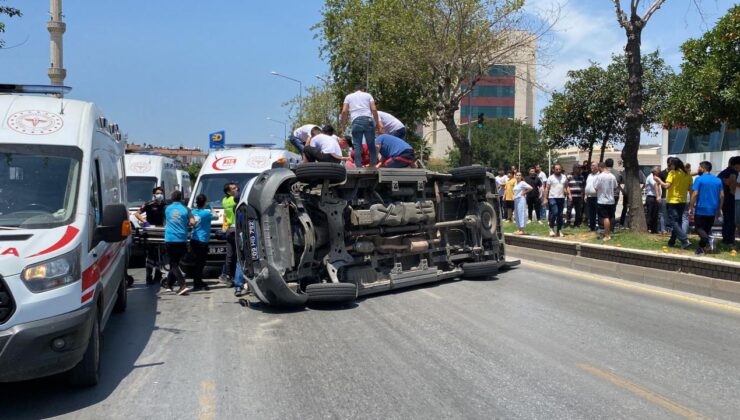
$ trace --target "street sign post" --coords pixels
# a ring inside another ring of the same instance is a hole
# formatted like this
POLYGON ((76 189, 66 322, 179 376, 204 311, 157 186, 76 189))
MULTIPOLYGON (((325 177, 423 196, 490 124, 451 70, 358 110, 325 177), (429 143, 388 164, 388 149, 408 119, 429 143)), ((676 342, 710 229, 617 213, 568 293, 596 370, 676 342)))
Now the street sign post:
POLYGON ((219 149, 225 147, 225 130, 220 131, 209 134, 209 149, 219 149))

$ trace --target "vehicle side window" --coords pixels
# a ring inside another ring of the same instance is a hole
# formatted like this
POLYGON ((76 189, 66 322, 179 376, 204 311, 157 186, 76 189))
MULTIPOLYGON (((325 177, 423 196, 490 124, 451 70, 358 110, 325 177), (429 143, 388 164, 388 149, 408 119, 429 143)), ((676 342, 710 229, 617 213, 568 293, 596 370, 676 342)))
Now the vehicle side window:
POLYGON ((90 193, 90 215, 89 215, 91 224, 90 233, 90 247, 91 251, 97 244, 97 241, 95 241, 94 236, 95 228, 100 225, 101 221, 102 213, 100 182, 100 163, 96 158, 91 172, 90 193))

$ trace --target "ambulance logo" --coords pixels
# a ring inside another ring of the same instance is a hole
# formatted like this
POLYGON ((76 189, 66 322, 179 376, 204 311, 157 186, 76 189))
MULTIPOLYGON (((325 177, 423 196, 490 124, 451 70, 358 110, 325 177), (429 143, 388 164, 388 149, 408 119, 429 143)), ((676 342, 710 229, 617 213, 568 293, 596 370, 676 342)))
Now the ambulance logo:
POLYGON ((248 162, 249 165, 256 168, 260 168, 265 166, 269 161, 270 160, 269 156, 252 156, 248 162))
POLYGON ((129 168, 132 173, 146 173, 150 171, 151 170, 151 166, 149 162, 145 162, 141 161, 139 162, 134 162, 129 165, 129 168))
POLYGON ((47 135, 59 131, 63 126, 63 120, 59 115, 50 112, 38 110, 27 110, 14 113, 8 118, 7 123, 9 128, 21 134, 34 135, 47 135))
POLYGON ((230 156, 227 156, 216 159, 213 163, 212 166, 213 170, 222 171, 231 169, 236 166, 237 158, 230 156))

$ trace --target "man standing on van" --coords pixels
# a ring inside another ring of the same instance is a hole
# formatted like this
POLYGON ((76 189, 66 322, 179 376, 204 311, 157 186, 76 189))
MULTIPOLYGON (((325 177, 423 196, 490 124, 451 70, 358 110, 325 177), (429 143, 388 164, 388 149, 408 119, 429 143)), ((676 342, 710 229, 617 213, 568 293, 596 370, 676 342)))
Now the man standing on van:
POLYGON ((165 227, 165 244, 168 256, 170 267, 166 280, 165 291, 172 291, 173 284, 177 283, 178 286, 177 295, 186 295, 191 290, 186 285, 185 276, 179 265, 182 258, 187 252, 188 227, 195 225, 195 220, 189 209, 182 204, 182 192, 176 190, 171 195, 171 204, 168 205, 165 211, 166 224, 165 227))
POLYGON ((226 258, 220 278, 223 283, 231 283, 234 277, 236 265, 235 225, 235 208, 239 199, 239 186, 235 183, 232 182, 225 184, 224 189, 225 196, 222 200, 222 204, 224 211, 224 220, 222 229, 226 236, 226 258))
MULTIPOLYGON (((140 209, 134 215, 144 228, 150 225, 157 226, 165 226, 165 209, 166 205, 164 195, 164 189, 156 186, 153 190, 153 196, 152 200, 142 205, 140 209), (142 216, 146 213, 146 219, 142 216)), ((151 285, 160 282, 162 275, 160 267, 159 248, 155 245, 151 244, 147 244, 146 249, 146 284, 151 285), (154 270, 154 276, 151 275, 154 270)))
MULTIPOLYGON (((356 151, 362 150, 363 136, 368 148, 371 152, 370 157, 372 168, 377 166, 377 158, 375 140, 375 132, 383 132, 383 125, 379 118, 374 99, 371 95, 363 91, 362 87, 358 86, 357 90, 345 97, 341 113, 341 125, 345 126, 348 113, 351 121, 351 131, 354 149, 356 151)), ((361 154, 355 153, 355 163, 356 167, 361 167, 361 154)))
POLYGON ((294 130, 292 134, 287 138, 290 142, 298 151, 298 153, 303 153, 306 141, 310 138, 310 134, 312 129, 319 126, 315 124, 306 124, 294 130))

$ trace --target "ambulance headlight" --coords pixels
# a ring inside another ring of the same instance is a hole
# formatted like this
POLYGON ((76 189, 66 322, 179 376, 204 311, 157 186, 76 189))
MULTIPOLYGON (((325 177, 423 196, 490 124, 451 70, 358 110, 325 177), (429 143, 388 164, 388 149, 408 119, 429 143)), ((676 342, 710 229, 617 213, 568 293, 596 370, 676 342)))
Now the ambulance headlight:
POLYGON ((72 283, 80 279, 79 247, 73 251, 52 259, 26 267, 21 273, 21 277, 24 283, 29 290, 34 293, 40 293, 72 283))

